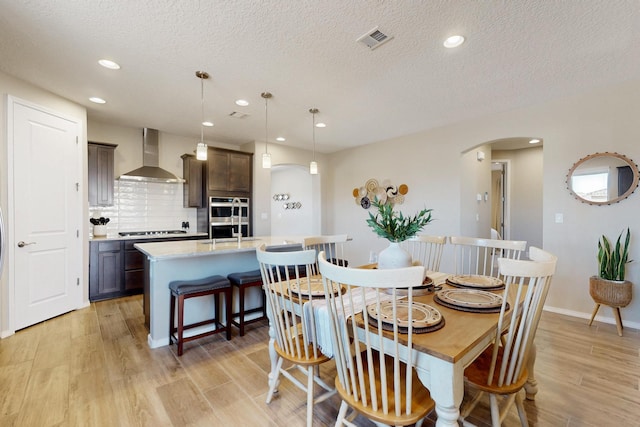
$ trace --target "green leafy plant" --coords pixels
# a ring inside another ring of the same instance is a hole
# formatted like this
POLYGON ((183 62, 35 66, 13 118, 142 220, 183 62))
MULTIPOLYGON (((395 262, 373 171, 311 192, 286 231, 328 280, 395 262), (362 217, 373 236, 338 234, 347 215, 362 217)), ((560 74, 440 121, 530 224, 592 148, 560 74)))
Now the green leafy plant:
POLYGON ((624 244, 620 244, 624 230, 618 237, 614 248, 604 234, 598 242, 598 254, 599 274, 601 278, 609 280, 625 281, 625 268, 627 263, 632 262, 628 258, 628 254, 630 239, 630 230, 627 228, 624 244))
POLYGON ((400 212, 394 212, 392 204, 381 203, 377 198, 370 203, 379 211, 375 215, 370 212, 366 223, 380 236, 387 239, 392 242, 401 242, 414 236, 428 224, 432 219, 431 213, 433 209, 424 209, 413 216, 405 216, 400 212))

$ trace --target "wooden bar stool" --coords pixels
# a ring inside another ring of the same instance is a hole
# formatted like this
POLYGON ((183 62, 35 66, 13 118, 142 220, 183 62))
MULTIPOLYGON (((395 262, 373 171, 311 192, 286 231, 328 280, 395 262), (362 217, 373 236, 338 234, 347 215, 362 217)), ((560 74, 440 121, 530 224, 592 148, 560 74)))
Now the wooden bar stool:
POLYGON ((265 295, 263 290, 262 293, 262 306, 248 310, 245 310, 245 289, 258 286, 262 287, 262 278, 260 270, 252 270, 252 271, 232 273, 227 276, 228 279, 233 286, 238 288, 239 299, 238 300, 240 310, 232 315, 231 323, 239 328, 240 336, 244 336, 244 329, 245 325, 266 319, 266 314, 265 295), (245 320, 245 315, 256 312, 261 312, 262 316, 249 320, 245 320), (238 321, 234 320, 238 317, 238 321))
POLYGON ((190 341, 217 333, 226 331, 226 339, 231 340, 231 329, 232 289, 228 279, 219 275, 215 275, 206 278, 194 280, 174 281, 170 282, 169 287, 171 292, 170 305, 170 343, 177 342, 177 355, 181 356, 183 352, 183 344, 190 341), (215 313, 213 318, 191 324, 184 325, 184 303, 186 299, 205 296, 213 295, 214 299, 214 307, 215 313), (216 329, 187 337, 183 335, 185 330, 205 325, 215 323, 216 329), (220 308, 218 298, 220 294, 224 295, 225 303, 226 321, 224 325, 220 321, 220 308), (176 297, 177 303, 178 318, 177 325, 174 325, 176 297))

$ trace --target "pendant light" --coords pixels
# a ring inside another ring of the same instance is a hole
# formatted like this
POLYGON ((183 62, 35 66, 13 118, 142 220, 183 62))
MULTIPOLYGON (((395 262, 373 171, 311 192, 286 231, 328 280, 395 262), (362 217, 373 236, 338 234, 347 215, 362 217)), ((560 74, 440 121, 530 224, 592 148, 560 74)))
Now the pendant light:
POLYGON ((271 169, 271 156, 268 150, 268 101, 272 96, 272 94, 268 92, 263 92, 261 95, 265 102, 265 151, 262 156, 262 167, 265 169, 271 169))
POLYGON ((204 80, 209 78, 209 73, 202 71, 196 71, 196 75, 201 81, 201 113, 202 117, 201 124, 201 136, 200 140, 197 145, 196 152, 196 156, 197 160, 207 160, 208 145, 204 142, 204 86, 203 87, 204 80))
POLYGON ((316 161, 315 160, 315 127, 316 129, 315 122, 315 115, 320 111, 316 108, 312 108, 308 110, 310 111, 308 112, 312 113, 312 120, 313 142, 313 158, 311 162, 310 163, 310 169, 309 167, 310 174, 314 175, 318 174, 318 166, 316 161))

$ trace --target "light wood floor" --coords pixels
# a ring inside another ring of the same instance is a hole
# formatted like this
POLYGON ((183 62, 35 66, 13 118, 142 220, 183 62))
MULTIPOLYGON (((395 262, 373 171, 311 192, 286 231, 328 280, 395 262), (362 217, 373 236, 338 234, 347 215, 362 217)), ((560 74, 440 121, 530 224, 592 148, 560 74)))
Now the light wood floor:
MULTIPOLYGON (((240 338, 235 329, 233 339, 227 343, 222 334, 185 344, 183 357, 175 357, 175 346, 152 350, 147 347, 147 332, 143 324, 141 296, 136 296, 92 304, 89 308, 67 314, 20 331, 13 336, 0 341, 0 426, 289 426, 304 425, 306 409, 304 394, 283 379, 278 397, 269 405, 265 404, 269 363, 267 348, 268 329, 266 322, 249 326, 245 337, 240 338)), ((584 320, 544 312, 537 336, 538 355, 536 371, 540 389, 536 401, 525 403, 531 426, 640 426, 640 335, 638 331, 625 329, 623 338, 617 336, 615 326, 600 323, 588 328, 584 320)), ((316 405, 314 426, 333 425, 339 403, 338 397, 316 405)), ((475 410, 473 421, 486 426, 481 417, 488 417, 486 405, 475 410)), ((503 425, 516 426, 520 424, 514 407, 503 425)), ((333 377, 332 366, 327 366, 322 373, 327 378, 333 377)), ((358 418, 357 422, 363 426, 373 426, 366 420, 358 418)), ((431 419, 425 426, 435 425, 431 419)))

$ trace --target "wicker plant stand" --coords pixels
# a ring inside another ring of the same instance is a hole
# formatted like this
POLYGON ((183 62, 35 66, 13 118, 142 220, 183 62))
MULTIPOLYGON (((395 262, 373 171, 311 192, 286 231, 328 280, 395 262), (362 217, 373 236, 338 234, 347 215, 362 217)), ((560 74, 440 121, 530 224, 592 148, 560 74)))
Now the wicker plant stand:
POLYGON ((620 307, 625 307, 632 301, 632 283, 629 281, 612 281, 600 278, 599 276, 591 276, 589 280, 590 288, 590 295, 596 304, 589 323, 590 327, 598 311, 601 304, 609 305, 613 310, 617 328, 618 335, 622 337, 622 330, 623 328, 620 311, 620 307))

